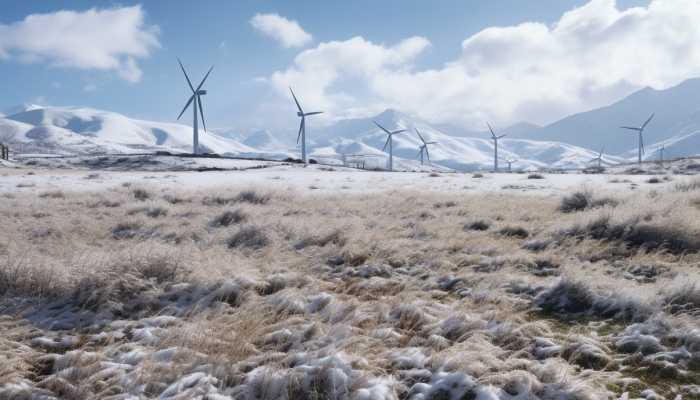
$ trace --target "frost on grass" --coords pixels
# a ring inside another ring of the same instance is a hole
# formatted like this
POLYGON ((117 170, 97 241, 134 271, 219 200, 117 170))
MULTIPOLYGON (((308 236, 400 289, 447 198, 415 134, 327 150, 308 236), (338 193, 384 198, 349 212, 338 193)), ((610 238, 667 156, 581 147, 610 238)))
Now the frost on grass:
POLYGON ((90 193, 63 192, 63 197, 39 196, 30 193, 0 198, 4 225, 24 228, 0 230, 0 398, 109 398, 322 399, 603 399, 654 393, 670 399, 699 390, 700 336, 696 323, 700 306, 696 264, 700 263, 691 234, 663 240, 657 247, 637 245, 657 238, 645 226, 669 233, 700 216, 691 191, 669 190, 641 200, 623 198, 616 207, 586 207, 576 213, 553 213, 559 199, 532 197, 500 198, 413 192, 372 196, 316 194, 313 203, 296 191, 273 197, 261 188, 228 188, 203 194, 169 189, 167 197, 149 187, 146 201, 135 196, 133 187, 90 193), (484 232, 463 224, 489 221, 484 232), (605 225, 593 223, 608 215, 605 225))

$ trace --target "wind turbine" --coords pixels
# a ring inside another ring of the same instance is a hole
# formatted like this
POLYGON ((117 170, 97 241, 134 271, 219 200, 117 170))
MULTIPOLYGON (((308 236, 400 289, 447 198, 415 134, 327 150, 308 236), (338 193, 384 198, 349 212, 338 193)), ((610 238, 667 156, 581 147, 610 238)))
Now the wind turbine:
POLYGON ((665 143, 662 143, 662 147, 657 149, 657 150, 652 153, 653 154, 657 152, 659 152, 660 156, 660 160, 663 160, 663 153, 664 151, 669 154, 672 154, 666 150, 665 149, 665 143))
POLYGON ((421 157, 421 165, 423 165, 423 154, 424 150, 427 157, 428 163, 430 164, 428 148, 427 147, 428 144, 437 144, 437 142, 425 142, 425 141, 422 137, 419 132, 416 128, 414 128, 419 137, 423 143, 422 147, 421 145, 420 147, 420 151, 416 158, 419 156, 421 157))
POLYGON ((510 159, 504 157, 504 159, 508 164, 508 172, 512 172, 512 168, 511 167, 513 162, 517 161, 517 158, 512 160, 508 160, 510 159))
POLYGON ((206 90, 200 90, 207 77, 213 68, 213 65, 195 91, 183 67, 181 62, 178 57, 178 61, 190 87, 193 93, 177 119, 179 119, 190 104, 194 99, 194 104, 193 109, 194 113, 193 122, 193 154, 199 154, 199 141, 198 132, 197 109, 198 107, 200 112, 205 133, 206 132, 206 128, 204 120, 200 95, 206 95, 206 90))
POLYGON ((300 128, 297 141, 298 144, 301 137, 302 151, 302 159, 303 163, 307 163, 306 152, 305 129, 305 117, 307 116, 319 114, 324 112, 316 112, 304 113, 297 100, 290 86, 290 91, 292 94, 299 111, 297 113, 298 116, 302 118, 301 121, 300 128))
POLYGON ((600 152, 598 157, 593 159, 589 160, 589 162, 598 161, 598 166, 599 170, 601 168, 602 156, 603 151, 604 147, 604 145, 600 152))
POLYGON ((506 134, 497 137, 488 123, 487 123, 492 135, 492 141, 493 139, 495 143, 494 154, 494 172, 498 172, 498 139, 499 139, 508 135, 506 134))
POLYGON ((389 170, 393 172, 393 141, 392 139, 393 135, 399 133, 407 131, 405 129, 392 132, 390 132, 374 121, 373 121, 376 125, 386 133, 388 134, 388 138, 382 150, 383 152, 386 148, 388 144, 389 146, 389 156, 390 154, 389 161, 389 170))
POLYGON ((644 149, 643 138, 642 134, 645 127, 653 117, 656 114, 652 114, 652 116, 646 121, 642 127, 620 127, 624 129, 637 130, 639 133, 639 146, 638 161, 640 165, 642 162, 642 154, 644 154, 644 149))

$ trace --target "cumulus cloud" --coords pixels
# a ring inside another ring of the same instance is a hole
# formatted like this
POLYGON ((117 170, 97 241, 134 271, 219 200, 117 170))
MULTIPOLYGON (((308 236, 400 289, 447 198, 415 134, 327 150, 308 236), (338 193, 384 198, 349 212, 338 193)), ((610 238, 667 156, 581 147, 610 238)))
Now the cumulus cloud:
POLYGON ((431 44, 427 39, 420 37, 415 37, 407 39, 392 47, 387 47, 383 45, 376 45, 360 37, 356 37, 346 41, 334 41, 321 44, 316 48, 303 51, 295 59, 295 65, 283 72, 278 71, 273 74, 269 81, 278 92, 286 96, 288 92, 287 86, 297 87, 303 89, 305 102, 315 107, 320 107, 326 110, 332 110, 337 108, 338 103, 348 103, 352 101, 352 97, 343 93, 328 93, 326 89, 340 78, 357 78, 369 85, 379 76, 386 73, 394 73, 399 69, 406 69, 414 58, 431 44))
POLYGON ((592 0, 588 4, 567 12, 552 26, 531 22, 509 27, 488 28, 463 41, 460 57, 438 69, 415 71, 411 68, 412 60, 430 44, 425 38, 411 38, 393 47, 377 46, 358 37, 345 42, 323 43, 298 55, 290 68, 273 74, 269 82, 277 89, 291 83, 304 84, 317 104, 342 115, 346 109, 354 115, 388 106, 433 121, 449 121, 481 129, 487 120, 503 125, 525 120, 540 124, 546 124, 573 113, 607 105, 645 86, 661 89, 675 85, 688 78, 700 76, 700 24, 700 3, 695 0, 653 0, 648 6, 619 10, 614 0, 592 0), (351 93, 337 92, 337 83, 354 78, 360 79, 359 89, 351 93), (347 99, 348 95, 357 99, 355 103, 347 99))
POLYGON ((282 17, 275 13, 270 14, 257 14, 251 19, 250 23, 255 29, 268 36, 278 41, 286 48, 303 46, 311 43, 313 37, 302 29, 299 25, 297 21, 290 21, 284 17, 282 17))
POLYGON ((35 14, 27 16, 24 20, 7 25, 0 25, 0 59, 11 60, 28 63, 47 62, 54 67, 74 68, 89 70, 115 71, 117 75, 128 82, 138 82, 143 74, 136 62, 136 58, 144 58, 149 56, 152 49, 161 47, 158 38, 159 30, 157 26, 146 27, 144 23, 145 11, 138 5, 131 7, 122 7, 103 10, 91 9, 85 12, 63 11, 46 14, 35 14))

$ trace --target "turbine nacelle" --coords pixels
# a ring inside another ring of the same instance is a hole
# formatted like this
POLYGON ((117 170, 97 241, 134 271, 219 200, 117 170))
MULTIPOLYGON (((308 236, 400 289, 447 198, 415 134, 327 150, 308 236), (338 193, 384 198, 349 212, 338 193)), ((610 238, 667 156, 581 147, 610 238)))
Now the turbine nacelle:
POLYGON ((195 95, 206 95, 207 93, 207 91, 205 90, 199 90, 195 92, 195 95))

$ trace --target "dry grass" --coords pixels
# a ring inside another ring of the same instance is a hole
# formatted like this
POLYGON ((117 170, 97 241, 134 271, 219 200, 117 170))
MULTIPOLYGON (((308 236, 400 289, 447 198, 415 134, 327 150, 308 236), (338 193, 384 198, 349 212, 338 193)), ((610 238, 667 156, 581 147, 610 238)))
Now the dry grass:
MULTIPOLYGON (((636 328, 659 337, 670 351, 685 345, 694 360, 700 360, 700 345, 691 333, 700 308, 697 267, 700 262, 700 214, 693 189, 670 188, 654 195, 620 198, 588 192, 570 197, 508 197, 411 192, 378 195, 305 193, 241 187, 203 193, 159 189, 142 184, 95 192, 47 192, 0 197, 0 362, 0 397, 41 394, 71 398, 103 398, 135 391, 148 398, 160 396, 174 382, 181 398, 217 393, 237 398, 321 398, 362 395, 378 398, 377 388, 385 387, 388 398, 410 397, 425 389, 425 398, 471 398, 479 391, 516 394, 527 393, 545 398, 568 392, 564 398, 606 398, 622 376, 619 366, 637 356, 641 346, 624 344, 632 353, 617 353, 615 344, 636 328), (665 330, 646 328, 662 320, 665 330), (455 385, 435 383, 439 376, 455 385)), ((641 382, 660 391, 667 387, 641 377, 641 382)), ((683 385, 699 385, 689 371, 683 385)), ((677 363, 679 370, 692 370, 691 364, 677 363)))

